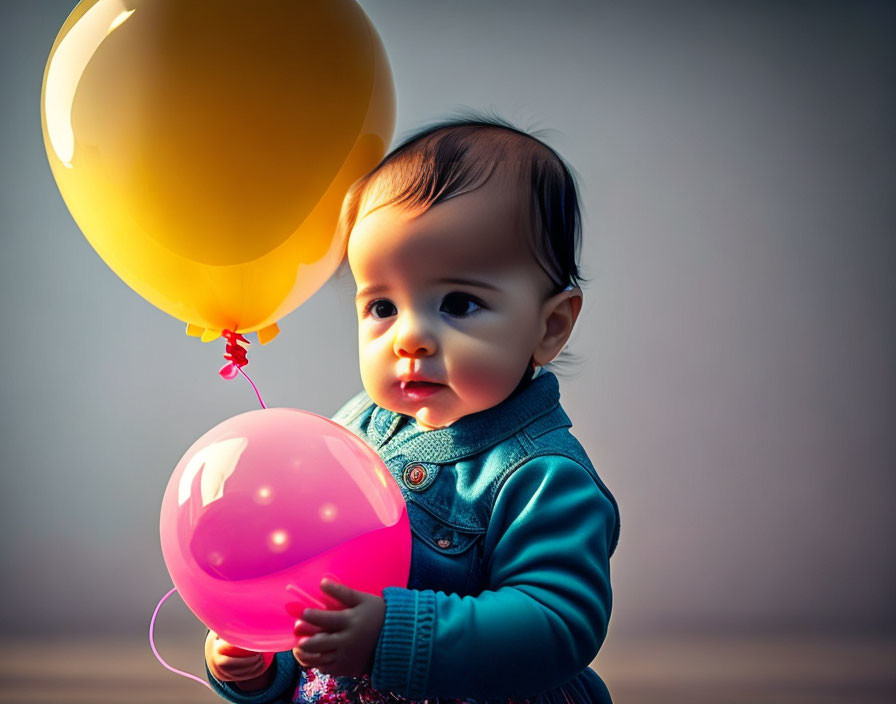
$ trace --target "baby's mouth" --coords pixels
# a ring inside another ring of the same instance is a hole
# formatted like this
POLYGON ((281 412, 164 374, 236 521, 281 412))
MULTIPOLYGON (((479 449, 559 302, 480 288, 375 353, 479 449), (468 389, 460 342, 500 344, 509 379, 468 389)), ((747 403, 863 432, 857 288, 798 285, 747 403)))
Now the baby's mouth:
POLYGON ((407 391, 431 389, 443 386, 443 384, 426 381, 402 381, 400 384, 402 391, 407 391))
POLYGON ((417 399, 421 398, 435 392, 444 387, 444 384, 426 381, 401 381, 400 386, 401 392, 412 398, 417 399))

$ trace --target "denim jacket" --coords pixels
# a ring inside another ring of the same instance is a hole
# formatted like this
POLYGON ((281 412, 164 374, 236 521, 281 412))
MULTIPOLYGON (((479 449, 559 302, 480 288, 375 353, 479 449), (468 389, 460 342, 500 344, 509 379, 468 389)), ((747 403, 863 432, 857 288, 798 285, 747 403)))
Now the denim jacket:
MULTIPOLYGON (((424 431, 410 418, 375 405, 364 392, 352 399, 333 417, 368 443, 380 454, 406 500, 412 532, 412 560, 408 586, 384 588, 385 620, 376 649, 370 683, 396 700, 456 698, 477 702, 530 699, 543 702, 610 702, 601 679, 589 667, 605 637, 611 610, 609 559, 618 542, 619 520, 617 503, 597 474, 581 445, 570 433, 571 422, 559 404, 559 387, 555 375, 545 371, 496 407, 461 418, 447 428, 424 431)), ((276 658, 277 675, 269 690, 249 695, 213 680, 219 693, 236 702, 307 702, 297 687, 292 699, 280 698, 306 674, 287 651, 276 658)))

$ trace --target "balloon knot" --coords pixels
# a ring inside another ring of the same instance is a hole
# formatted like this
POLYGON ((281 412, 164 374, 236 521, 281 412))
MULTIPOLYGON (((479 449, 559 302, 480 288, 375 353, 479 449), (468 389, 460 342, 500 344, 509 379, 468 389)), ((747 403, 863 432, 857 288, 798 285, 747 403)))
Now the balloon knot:
POLYGON ((240 369, 248 364, 247 355, 247 350, 240 343, 251 344, 245 337, 238 333, 224 329, 221 334, 227 341, 224 357, 228 362, 219 370, 219 374, 226 379, 232 379, 236 377, 240 369))

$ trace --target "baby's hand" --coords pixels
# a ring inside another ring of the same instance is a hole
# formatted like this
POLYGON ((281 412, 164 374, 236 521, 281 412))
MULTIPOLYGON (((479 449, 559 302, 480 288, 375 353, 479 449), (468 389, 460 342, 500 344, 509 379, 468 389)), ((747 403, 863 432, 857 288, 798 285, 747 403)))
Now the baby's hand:
POLYGON ((359 677, 363 674, 371 671, 376 647, 383 626, 385 615, 385 602, 382 597, 353 589, 344 584, 325 579, 321 583, 321 588, 325 595, 332 597, 343 607, 339 610, 327 610, 305 609, 300 613, 295 612, 292 604, 286 607, 292 615, 301 617, 296 622, 294 632, 298 639, 293 651, 294 658, 304 667, 313 667, 330 675, 359 677))
POLYGON ((265 654, 243 649, 233 645, 223 640, 214 632, 210 631, 207 636, 205 646, 205 657, 210 672, 217 680, 235 682, 240 689, 247 690, 264 689, 270 685, 272 672, 269 668, 272 658, 272 654, 265 654))

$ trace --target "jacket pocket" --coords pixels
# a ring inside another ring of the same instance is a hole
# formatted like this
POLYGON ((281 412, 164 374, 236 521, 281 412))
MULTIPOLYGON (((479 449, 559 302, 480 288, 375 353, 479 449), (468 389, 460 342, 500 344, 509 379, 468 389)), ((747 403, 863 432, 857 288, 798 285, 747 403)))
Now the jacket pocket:
POLYGON ((485 530, 469 526, 461 526, 444 517, 438 516, 413 501, 407 501, 408 512, 413 538, 410 588, 429 589, 464 595, 474 593, 481 567, 481 549, 485 530))

